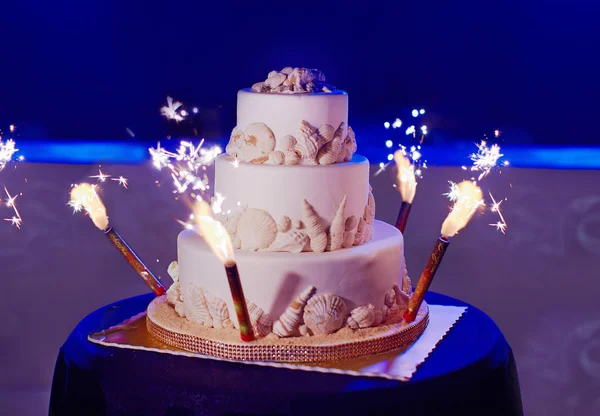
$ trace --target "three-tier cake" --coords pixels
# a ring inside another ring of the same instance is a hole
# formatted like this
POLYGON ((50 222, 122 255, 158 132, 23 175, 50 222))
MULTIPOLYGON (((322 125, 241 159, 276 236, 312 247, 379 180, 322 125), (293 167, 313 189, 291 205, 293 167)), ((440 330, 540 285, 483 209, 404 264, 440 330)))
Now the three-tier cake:
POLYGON ((269 73, 267 80, 239 91, 237 99, 237 121, 225 154, 216 158, 213 209, 231 237, 256 341, 243 343, 235 329, 238 325, 232 298, 222 263, 214 255, 201 236, 190 230, 182 231, 178 239, 178 263, 169 268, 174 281, 165 298, 156 299, 148 309, 148 326, 151 333, 167 343, 189 350, 230 358, 287 361, 318 361, 347 358, 389 350, 411 341, 421 333, 427 322, 427 305, 423 307, 419 319, 410 325, 402 322, 402 314, 412 290, 404 259, 403 235, 394 227, 375 219, 375 203, 369 183, 369 161, 356 153, 356 138, 348 123, 348 94, 327 84, 321 71, 289 67, 269 73))

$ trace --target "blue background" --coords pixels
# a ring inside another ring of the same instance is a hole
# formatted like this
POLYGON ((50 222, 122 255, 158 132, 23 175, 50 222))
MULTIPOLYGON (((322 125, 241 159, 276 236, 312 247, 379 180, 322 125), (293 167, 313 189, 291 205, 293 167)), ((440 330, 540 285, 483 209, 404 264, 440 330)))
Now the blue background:
POLYGON ((350 93, 350 121, 364 131, 381 129, 382 123, 400 116, 405 122, 410 108, 426 107, 431 144, 443 144, 462 139, 474 140, 499 127, 505 144, 594 145, 598 143, 596 120, 599 111, 592 98, 598 97, 598 5, 591 1, 568 1, 436 2, 372 2, 324 1, 320 2, 188 1, 166 2, 100 0, 50 2, 32 0, 0 5, 2 40, 0 110, 0 125, 17 124, 21 138, 38 139, 154 140, 168 135, 194 135, 218 139, 226 138, 235 122, 236 90, 266 78, 268 71, 290 65, 322 68, 332 83, 350 93), (167 94, 201 110, 198 116, 177 126, 168 123, 157 114, 167 94), (132 139, 125 129, 135 132, 132 139))

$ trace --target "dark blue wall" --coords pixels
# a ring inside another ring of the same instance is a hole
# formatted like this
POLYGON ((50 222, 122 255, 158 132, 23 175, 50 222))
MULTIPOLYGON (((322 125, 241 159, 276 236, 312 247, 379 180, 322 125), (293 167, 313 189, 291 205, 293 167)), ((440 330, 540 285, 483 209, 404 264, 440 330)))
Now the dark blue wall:
POLYGON ((203 110, 193 125, 179 126, 175 132, 185 133, 194 126, 206 137, 225 135, 235 123, 235 91, 265 78, 269 70, 289 65, 322 68, 331 82, 351 93, 351 122, 380 124, 413 106, 425 106, 430 112, 429 127, 457 137, 476 137, 497 127, 513 133, 504 136, 508 142, 561 143, 597 143, 595 122, 598 92, 598 4, 577 0, 557 2, 529 1, 398 2, 296 1, 255 2, 100 0, 72 1, 21 0, 15 5, 0 5, 1 57, 0 124, 19 123, 31 137, 127 139, 126 127, 136 132, 136 138, 154 139, 174 130, 157 115, 167 93, 203 110))

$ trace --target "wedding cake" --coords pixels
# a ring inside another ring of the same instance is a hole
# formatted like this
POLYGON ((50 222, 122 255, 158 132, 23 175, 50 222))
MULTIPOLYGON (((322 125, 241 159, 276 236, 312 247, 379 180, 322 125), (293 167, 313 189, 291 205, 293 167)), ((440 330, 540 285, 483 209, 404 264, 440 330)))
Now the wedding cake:
POLYGON ((178 238, 178 262, 171 265, 170 272, 174 280, 165 298, 154 301, 147 310, 149 331, 164 341, 186 349, 232 358, 312 361, 351 357, 397 347, 401 337, 391 341, 382 341, 409 325, 402 323, 402 314, 412 290, 404 259, 403 236, 394 226, 375 220, 375 203, 369 182, 369 161, 356 153, 357 147, 354 132, 348 124, 348 94, 326 83, 323 73, 317 70, 287 67, 270 73, 265 81, 239 91, 237 97, 237 126, 233 129, 226 153, 216 158, 213 210, 230 235, 256 340, 249 343, 240 342, 235 308, 222 262, 214 255, 202 237, 192 230, 183 230, 178 238), (379 349, 360 348, 337 355, 347 345, 358 345, 369 339, 379 340, 379 349), (254 355, 247 347, 257 347, 254 355))

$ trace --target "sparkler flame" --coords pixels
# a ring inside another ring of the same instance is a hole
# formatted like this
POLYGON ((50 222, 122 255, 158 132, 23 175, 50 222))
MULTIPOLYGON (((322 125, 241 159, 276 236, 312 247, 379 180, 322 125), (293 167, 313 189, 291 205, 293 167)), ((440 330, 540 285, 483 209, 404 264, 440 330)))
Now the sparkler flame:
POLYGON ((399 150, 394 153, 394 159, 398 169, 397 175, 398 187, 400 193, 403 201, 408 203, 412 203, 416 192, 416 182, 414 166, 413 165, 403 150, 399 150))
POLYGON ((213 218, 213 213, 211 207, 205 202, 201 200, 197 200, 194 206, 194 218, 196 226, 196 230, 205 240, 215 255, 224 263, 229 263, 234 261, 234 252, 230 237, 225 228, 219 221, 213 218))
POLYGON ((96 191, 96 186, 86 183, 80 183, 72 188, 70 195, 70 200, 69 205, 73 208, 74 212, 85 210, 92 220, 95 226, 103 231, 107 229, 109 222, 105 207, 102 201, 96 191))
POLYGON ((456 186, 458 196, 452 209, 442 225, 441 232, 442 236, 448 238, 452 237, 467 225, 469 221, 472 217, 476 210, 484 204, 481 189, 471 181, 463 181, 456 186))
POLYGON ((500 202, 496 202, 496 201, 490 191, 489 193, 490 197, 493 203, 490 205, 491 211, 497 213, 499 217, 499 221, 495 223, 489 225, 494 227, 498 230, 505 234, 506 228, 507 228, 507 224, 505 220, 501 211, 500 207, 501 203, 505 200, 500 200, 500 202))

